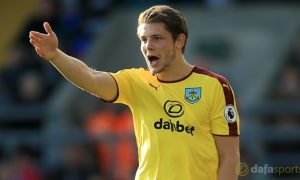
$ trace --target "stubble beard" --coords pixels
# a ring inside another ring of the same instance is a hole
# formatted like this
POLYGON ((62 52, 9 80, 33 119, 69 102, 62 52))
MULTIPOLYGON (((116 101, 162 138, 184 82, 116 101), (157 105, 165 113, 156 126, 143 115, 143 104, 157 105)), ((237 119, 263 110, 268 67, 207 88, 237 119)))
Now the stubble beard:
POLYGON ((164 63, 160 65, 156 68, 158 69, 153 69, 150 64, 149 62, 148 67, 154 76, 156 74, 162 73, 162 72, 167 70, 172 62, 175 60, 176 56, 175 49, 175 45, 173 48, 172 54, 168 57, 170 58, 165 59, 167 60, 163 62, 164 63))

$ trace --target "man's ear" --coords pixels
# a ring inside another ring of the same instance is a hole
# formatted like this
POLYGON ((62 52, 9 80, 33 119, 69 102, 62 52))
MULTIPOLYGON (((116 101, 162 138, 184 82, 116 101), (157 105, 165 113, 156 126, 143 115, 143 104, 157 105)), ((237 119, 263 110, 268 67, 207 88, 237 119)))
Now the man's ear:
POLYGON ((177 37, 175 44, 176 48, 181 49, 182 49, 185 44, 186 40, 186 36, 183 34, 179 34, 177 37))

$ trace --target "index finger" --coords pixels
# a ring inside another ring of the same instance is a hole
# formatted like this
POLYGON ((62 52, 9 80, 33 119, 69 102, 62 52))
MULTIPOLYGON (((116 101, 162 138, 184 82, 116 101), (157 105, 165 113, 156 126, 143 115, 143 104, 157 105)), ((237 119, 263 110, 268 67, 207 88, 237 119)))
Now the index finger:
POLYGON ((41 38, 47 34, 45 34, 35 31, 30 31, 30 35, 32 35, 38 38, 41 38))

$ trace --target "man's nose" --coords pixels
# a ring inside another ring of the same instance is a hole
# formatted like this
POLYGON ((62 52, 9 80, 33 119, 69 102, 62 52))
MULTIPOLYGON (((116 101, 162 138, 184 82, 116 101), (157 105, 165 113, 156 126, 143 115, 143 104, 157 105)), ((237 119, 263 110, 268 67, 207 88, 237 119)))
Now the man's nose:
POLYGON ((147 41, 146 45, 145 43, 145 48, 148 50, 153 50, 153 45, 152 41, 148 40, 150 41, 147 41))

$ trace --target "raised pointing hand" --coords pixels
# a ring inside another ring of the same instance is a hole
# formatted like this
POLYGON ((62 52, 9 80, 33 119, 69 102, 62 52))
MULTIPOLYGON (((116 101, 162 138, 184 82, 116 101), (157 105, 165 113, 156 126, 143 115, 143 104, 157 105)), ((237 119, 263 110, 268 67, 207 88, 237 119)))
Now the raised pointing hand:
POLYGON ((42 33, 35 31, 30 31, 29 35, 30 41, 30 42, 34 47, 38 55, 43 58, 47 60, 53 60, 57 52, 58 46, 58 40, 56 34, 53 32, 51 27, 49 23, 44 21, 43 26, 47 34, 42 33))

